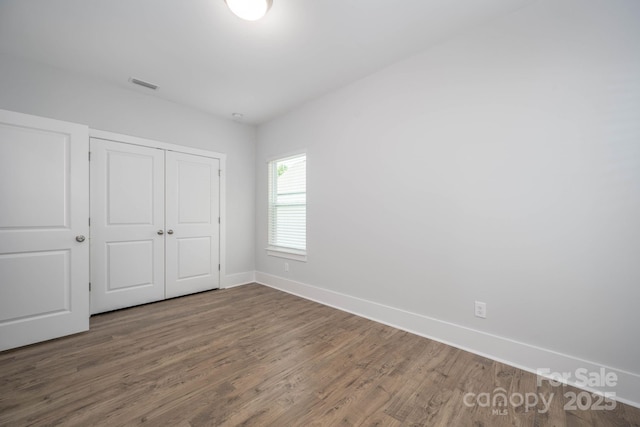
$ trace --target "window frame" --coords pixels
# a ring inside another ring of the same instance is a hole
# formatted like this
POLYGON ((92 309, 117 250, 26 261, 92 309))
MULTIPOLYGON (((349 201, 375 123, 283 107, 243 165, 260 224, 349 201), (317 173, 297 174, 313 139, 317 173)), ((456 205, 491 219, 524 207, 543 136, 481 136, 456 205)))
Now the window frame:
POLYGON ((265 248, 267 255, 287 259, 305 262, 307 261, 307 247, 306 224, 308 215, 306 209, 308 205, 307 195, 308 161, 307 150, 288 153, 272 157, 267 160, 267 240, 267 247, 265 248), (276 168, 273 166, 279 162, 303 156, 305 157, 305 205, 305 250, 275 245, 271 242, 272 230, 272 220, 274 197, 274 192, 278 189, 272 187, 275 178, 276 168))

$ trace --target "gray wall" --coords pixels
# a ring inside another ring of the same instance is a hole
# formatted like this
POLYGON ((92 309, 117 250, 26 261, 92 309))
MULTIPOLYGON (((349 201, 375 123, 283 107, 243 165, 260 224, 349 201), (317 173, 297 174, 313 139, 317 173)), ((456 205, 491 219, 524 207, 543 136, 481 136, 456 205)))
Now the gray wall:
POLYGON ((522 10, 464 34, 301 107, 280 118, 259 127, 256 160, 256 270, 404 310, 640 375, 640 345, 636 330, 640 320, 640 161, 640 1, 542 0, 522 10), (284 272, 284 260, 266 255, 267 176, 265 159, 306 148, 308 159, 308 263, 289 261, 291 272, 284 272), (487 302, 488 318, 484 320, 473 317, 473 300, 487 302))
POLYGON ((35 115, 85 124, 94 129, 104 130, 176 144, 215 151, 227 154, 227 187, 226 274, 254 272, 254 230, 254 182, 255 127, 233 122, 132 90, 127 90, 12 56, 0 55, 0 108, 35 115))

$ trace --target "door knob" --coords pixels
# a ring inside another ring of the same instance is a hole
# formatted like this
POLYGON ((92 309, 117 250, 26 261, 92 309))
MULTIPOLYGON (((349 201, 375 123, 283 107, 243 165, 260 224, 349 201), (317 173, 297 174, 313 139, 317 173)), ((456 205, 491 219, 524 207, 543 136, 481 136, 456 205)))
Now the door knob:
POLYGON ((158 230, 157 233, 159 235, 163 235, 164 233, 164 231, 162 230, 158 230))
POLYGON ((171 235, 175 232, 171 229, 166 232, 170 235, 171 235))
POLYGON ((81 235, 77 235, 79 236, 76 236, 75 240, 80 243, 85 241, 85 236, 81 235))

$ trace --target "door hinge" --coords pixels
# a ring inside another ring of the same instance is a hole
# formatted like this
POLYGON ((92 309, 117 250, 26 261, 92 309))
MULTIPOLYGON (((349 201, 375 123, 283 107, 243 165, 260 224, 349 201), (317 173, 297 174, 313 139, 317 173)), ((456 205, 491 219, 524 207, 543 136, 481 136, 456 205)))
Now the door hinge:
POLYGON ((91 287, 91 282, 89 282, 89 291, 91 291, 92 285, 91 287))
POLYGON ((219 263, 218 268, 219 272, 221 270, 221 266, 219 263))
POLYGON ((92 219, 88 218, 88 223, 89 227, 91 224, 91 220, 92 219))
POLYGON ((218 219, 218 223, 221 224, 221 220, 219 216, 218 219))
POLYGON ((219 168, 218 174, 220 178, 221 175, 221 170, 219 168))
POLYGON ((88 152, 88 160, 91 161, 91 152, 88 152))

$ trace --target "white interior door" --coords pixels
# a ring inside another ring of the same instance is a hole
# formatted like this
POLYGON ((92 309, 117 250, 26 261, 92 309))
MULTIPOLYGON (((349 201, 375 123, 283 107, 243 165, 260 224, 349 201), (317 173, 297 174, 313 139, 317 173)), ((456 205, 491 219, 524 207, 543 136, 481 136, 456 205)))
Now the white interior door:
POLYGON ((219 159, 168 151, 166 155, 166 226, 167 230, 166 245, 166 297, 169 298, 219 287, 219 243, 220 239, 219 228, 219 159))
POLYGON ((93 314, 164 299, 164 150, 91 138, 91 310, 93 314))
POLYGON ((89 326, 89 299, 88 182, 88 130, 85 126, 0 110, 0 351, 87 330, 89 326))

